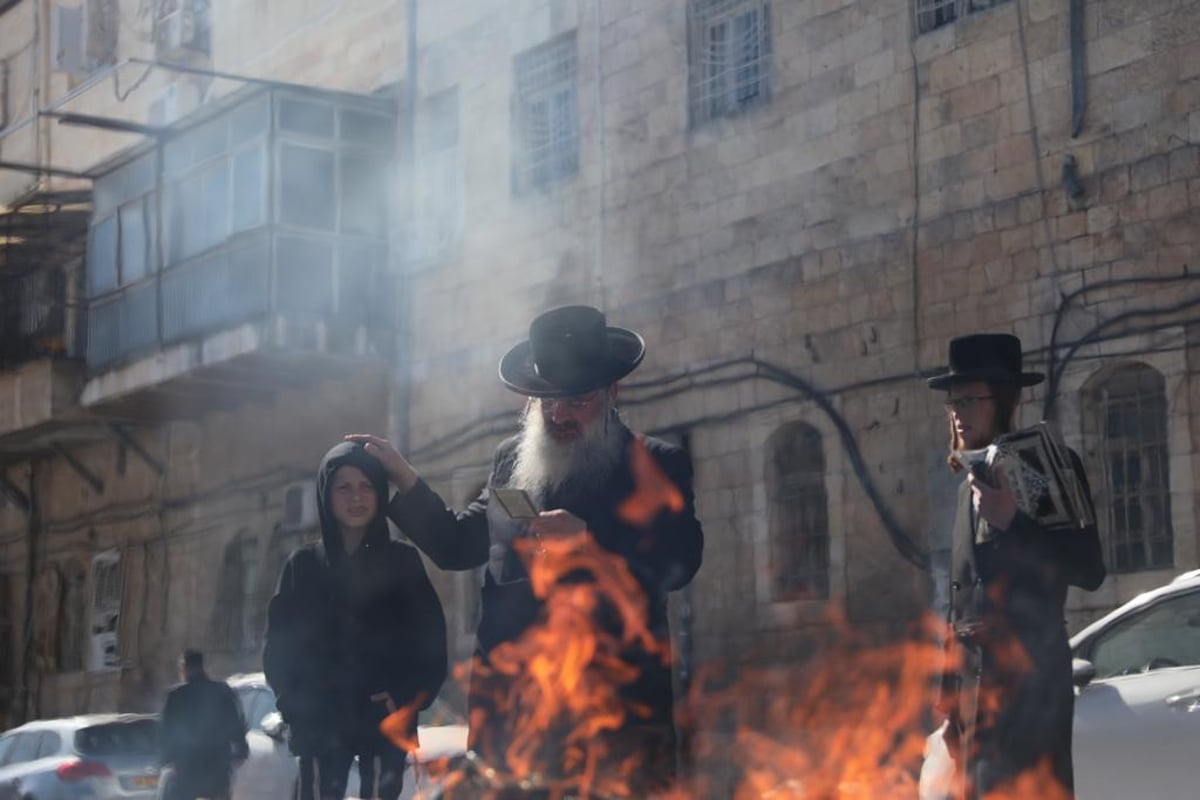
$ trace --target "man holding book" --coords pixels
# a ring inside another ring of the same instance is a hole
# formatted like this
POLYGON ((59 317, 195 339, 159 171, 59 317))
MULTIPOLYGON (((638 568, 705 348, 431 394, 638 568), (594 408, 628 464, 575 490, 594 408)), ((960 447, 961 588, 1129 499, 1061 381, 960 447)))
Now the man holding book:
POLYGON ((927 380, 931 389, 944 391, 950 431, 949 468, 967 473, 959 492, 952 542, 948 651, 953 653, 937 708, 947 717, 946 735, 963 779, 954 796, 978 798, 1013 786, 1018 779, 1034 781, 1040 796, 1073 797, 1071 746, 1074 694, 1064 608, 1069 585, 1095 591, 1106 575, 1083 464, 1075 452, 1046 443, 1041 431, 1012 432, 1021 389, 1042 382, 1042 374, 1023 371, 1020 339, 1007 334, 975 334, 950 341, 948 372, 927 380), (1018 468, 1000 468, 995 454, 1006 451, 1005 440, 1022 442, 1025 450, 1008 448, 1009 466, 1017 458, 1018 468), (1067 500, 1059 503, 1017 503, 1032 493, 1067 500), (1033 478, 1014 492, 1013 482, 1028 472, 1033 478), (984 451, 994 444, 990 457, 975 459, 969 451, 984 451), (1025 453, 1046 453, 1031 462, 1025 453))

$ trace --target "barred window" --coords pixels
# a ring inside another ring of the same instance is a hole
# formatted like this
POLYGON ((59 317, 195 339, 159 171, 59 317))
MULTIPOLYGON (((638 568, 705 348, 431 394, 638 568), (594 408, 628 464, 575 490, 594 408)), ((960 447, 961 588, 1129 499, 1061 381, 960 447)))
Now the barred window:
POLYGON ((1085 390, 1085 423, 1098 447, 1095 457, 1103 479, 1097 493, 1097 505, 1107 552, 1107 566, 1114 574, 1172 567, 1174 560, 1168 475, 1167 408, 1164 377, 1144 363, 1122 367, 1106 375, 1094 386, 1085 390))
POLYGON ((771 49, 769 3, 758 0, 694 0, 691 5, 690 40, 690 107, 692 124, 697 125, 716 118, 732 115, 769 98, 771 71, 771 49))
POLYGON ((789 423, 774 433, 768 442, 767 485, 769 508, 771 595, 773 600, 827 599, 830 592, 830 542, 823 447, 820 433, 806 423, 789 423))
POLYGON ((915 8, 918 33, 925 33, 947 25, 962 16, 993 8, 1006 0, 915 0, 915 8))
POLYGON ((515 59, 515 85, 514 110, 515 126, 514 187, 517 192, 548 186, 574 176, 579 170, 579 128, 576 81, 577 75, 576 37, 573 32, 519 54, 515 59))

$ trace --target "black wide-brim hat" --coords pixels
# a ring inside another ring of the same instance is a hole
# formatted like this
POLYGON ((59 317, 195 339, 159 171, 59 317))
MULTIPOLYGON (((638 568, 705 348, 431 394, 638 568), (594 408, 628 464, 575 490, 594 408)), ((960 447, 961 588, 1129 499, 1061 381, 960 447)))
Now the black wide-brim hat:
POLYGON ((1022 348, 1019 338, 1010 334, 974 334, 953 339, 949 346, 949 372, 927 379, 930 389, 943 390, 957 384, 979 381, 994 383, 1009 383, 1024 387, 1036 385, 1044 381, 1044 375, 1038 372, 1022 371, 1022 348))
POLYGON ((611 385, 633 371, 641 362, 645 353, 645 344, 641 336, 631 330, 607 325, 605 315, 597 309, 587 306, 565 306, 545 312, 534 319, 530 326, 528 339, 513 347, 499 362, 499 376, 510 390, 532 397, 559 397, 583 394, 611 385))

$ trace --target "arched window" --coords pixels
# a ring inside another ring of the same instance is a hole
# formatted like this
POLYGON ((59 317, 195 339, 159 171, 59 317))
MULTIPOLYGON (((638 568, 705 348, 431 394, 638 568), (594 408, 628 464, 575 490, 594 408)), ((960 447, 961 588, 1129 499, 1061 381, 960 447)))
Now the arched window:
POLYGON ((1106 564, 1111 573, 1124 573, 1172 567, 1174 560, 1168 475, 1167 408, 1164 377, 1146 364, 1131 364, 1103 374, 1084 390, 1085 432, 1090 443, 1095 443, 1092 462, 1098 473, 1093 479, 1101 534, 1106 544, 1106 564))
POLYGON ((256 626, 256 592, 258 573, 257 542, 245 532, 241 532, 225 549, 212 624, 214 646, 219 649, 239 651, 251 649, 256 645, 258 634, 256 626))
POLYGON ((769 512, 771 595, 773 601, 828 598, 830 590, 830 543, 824 457, 820 432, 805 423, 790 423, 777 430, 770 438, 767 445, 766 481, 769 512))

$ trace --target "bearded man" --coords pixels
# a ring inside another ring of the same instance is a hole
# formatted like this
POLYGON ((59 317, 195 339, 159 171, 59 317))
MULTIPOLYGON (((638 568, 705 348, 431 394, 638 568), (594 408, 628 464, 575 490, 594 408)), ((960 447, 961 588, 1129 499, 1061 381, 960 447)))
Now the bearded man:
POLYGON ((585 305, 551 309, 531 322, 528 339, 510 350, 500 362, 500 379, 510 389, 527 397, 519 434, 498 445, 487 486, 466 510, 455 514, 386 441, 366 435, 352 435, 383 463, 398 490, 389 507, 389 516, 441 569, 464 570, 485 566, 470 695, 470 745, 493 770, 527 779, 531 773, 562 786, 578 778, 596 784, 616 774, 638 793, 667 788, 675 778, 675 738, 667 594, 688 584, 702 563, 703 532, 694 512, 691 461, 682 449, 631 431, 616 411, 617 382, 638 367, 646 350, 641 336, 627 329, 608 326, 603 312, 585 305), (582 683, 619 706, 614 720, 612 702, 592 710, 582 701, 565 728, 550 726, 534 746, 516 733, 520 719, 536 712, 537 694, 522 695, 521 683, 548 678, 529 665, 568 643, 529 635, 555 613, 529 576, 540 548, 528 544, 573 541, 576 537, 596 546, 574 562, 561 582, 575 588, 605 583, 608 596, 596 603, 574 600, 568 603, 583 607, 599 638, 582 683), (504 489, 522 489, 540 512, 528 520, 512 519, 495 492, 504 489), (601 581, 616 562, 624 579, 601 581), (614 584, 624 596, 612 597, 614 584))

